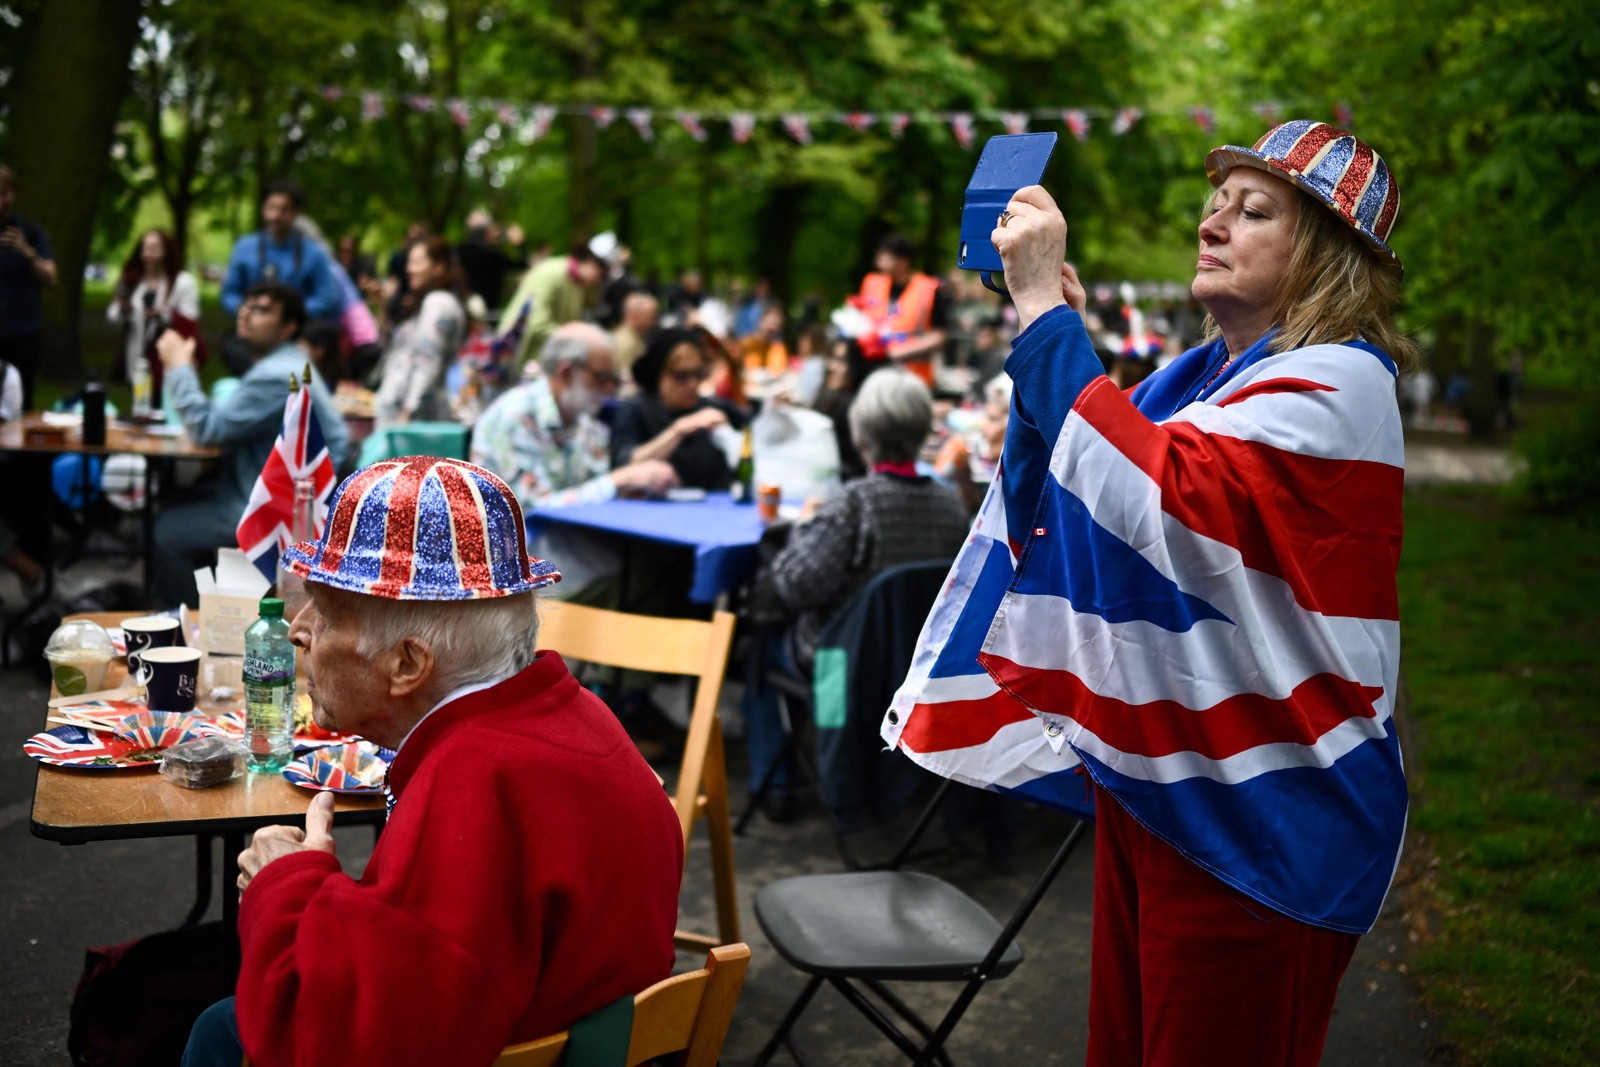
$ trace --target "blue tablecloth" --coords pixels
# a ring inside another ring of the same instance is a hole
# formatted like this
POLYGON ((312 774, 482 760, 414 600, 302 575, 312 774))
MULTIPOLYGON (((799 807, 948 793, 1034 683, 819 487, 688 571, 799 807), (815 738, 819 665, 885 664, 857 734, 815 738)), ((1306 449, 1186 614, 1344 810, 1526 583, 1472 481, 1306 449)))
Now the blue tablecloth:
POLYGON ((639 539, 691 547, 694 551, 694 570, 689 597, 695 603, 710 603, 749 576, 757 563, 757 547, 764 527, 754 506, 734 504, 727 493, 712 493, 704 501, 684 502, 620 499, 604 503, 540 509, 527 514, 529 538, 537 537, 548 525, 557 524, 590 528, 639 539))

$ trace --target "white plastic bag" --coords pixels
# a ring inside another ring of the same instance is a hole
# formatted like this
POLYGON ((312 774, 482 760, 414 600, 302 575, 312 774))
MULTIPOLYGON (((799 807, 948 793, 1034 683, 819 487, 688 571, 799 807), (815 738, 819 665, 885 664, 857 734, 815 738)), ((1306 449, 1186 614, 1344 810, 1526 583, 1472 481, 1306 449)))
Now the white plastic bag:
POLYGON ((813 496, 824 497, 839 484, 839 453, 832 420, 817 411, 785 405, 769 405, 752 423, 752 437, 755 465, 755 480, 758 485, 777 484, 785 501, 798 502, 813 496))

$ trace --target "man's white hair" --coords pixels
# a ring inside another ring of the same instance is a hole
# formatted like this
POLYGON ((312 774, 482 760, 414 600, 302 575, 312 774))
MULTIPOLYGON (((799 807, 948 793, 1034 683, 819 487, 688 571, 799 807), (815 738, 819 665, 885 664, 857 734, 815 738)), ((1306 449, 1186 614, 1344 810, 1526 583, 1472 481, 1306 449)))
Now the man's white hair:
POLYGON ((558 327, 544 343, 539 360, 545 374, 553 377, 564 365, 587 363, 591 349, 598 347, 609 351, 613 349, 613 343, 608 333, 594 324, 582 322, 571 322, 558 327))
POLYGON ((434 679, 441 693, 470 685, 496 681, 520 672, 532 663, 537 646, 538 622, 535 594, 529 593, 500 598, 453 601, 398 601, 362 596, 361 632, 356 653, 369 660, 409 637, 431 647, 435 661, 434 679))

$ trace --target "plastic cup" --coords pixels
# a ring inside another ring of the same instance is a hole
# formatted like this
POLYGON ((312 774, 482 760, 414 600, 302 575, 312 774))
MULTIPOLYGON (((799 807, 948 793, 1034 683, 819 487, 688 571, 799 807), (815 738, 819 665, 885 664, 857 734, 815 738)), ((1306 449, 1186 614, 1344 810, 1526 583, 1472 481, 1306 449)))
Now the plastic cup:
POLYGON ((76 619, 65 623, 57 629, 48 642, 44 654, 49 663, 57 693, 63 696, 77 696, 104 688, 107 673, 114 651, 110 637, 102 627, 90 620, 76 619))
POLYGON ((112 657, 82 650, 62 653, 46 653, 56 690, 61 696, 76 696, 103 689, 112 657))

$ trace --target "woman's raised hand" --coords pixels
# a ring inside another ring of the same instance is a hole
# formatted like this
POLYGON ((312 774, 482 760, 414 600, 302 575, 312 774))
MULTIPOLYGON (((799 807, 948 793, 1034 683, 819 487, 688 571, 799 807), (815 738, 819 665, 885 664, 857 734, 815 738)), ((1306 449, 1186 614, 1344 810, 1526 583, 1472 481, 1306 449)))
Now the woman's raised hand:
POLYGON ((1019 190, 1008 203, 1003 225, 997 225, 991 233, 991 238, 1004 263, 1006 286, 1018 311, 1021 329, 1025 329, 1039 316, 1066 302, 1081 313, 1085 304, 1085 293, 1074 269, 1065 262, 1066 220, 1050 194, 1042 186, 1034 185, 1019 190))

